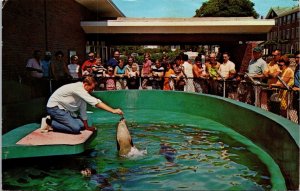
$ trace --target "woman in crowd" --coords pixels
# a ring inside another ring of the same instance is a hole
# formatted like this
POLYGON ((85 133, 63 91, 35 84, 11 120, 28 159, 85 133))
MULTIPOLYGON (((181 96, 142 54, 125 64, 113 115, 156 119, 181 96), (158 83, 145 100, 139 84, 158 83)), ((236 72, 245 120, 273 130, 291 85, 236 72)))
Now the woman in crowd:
MULTIPOLYGON (((294 72, 289 66, 290 63, 288 57, 282 56, 279 61, 278 64, 278 65, 281 70, 281 72, 280 76, 283 82, 287 85, 291 87, 293 86, 294 82, 294 72)), ((279 97, 281 98, 280 109, 280 114, 285 117, 287 117, 288 98, 288 94, 287 90, 282 89, 279 93, 279 97)), ((280 87, 285 87, 283 83, 279 80, 277 82, 271 85, 271 86, 280 87)))
POLYGON ((114 71, 114 75, 116 78, 116 89, 118 90, 123 89, 127 89, 127 82, 126 78, 128 77, 128 73, 126 68, 125 66, 124 59, 120 58, 119 61, 118 65, 116 66, 114 71))

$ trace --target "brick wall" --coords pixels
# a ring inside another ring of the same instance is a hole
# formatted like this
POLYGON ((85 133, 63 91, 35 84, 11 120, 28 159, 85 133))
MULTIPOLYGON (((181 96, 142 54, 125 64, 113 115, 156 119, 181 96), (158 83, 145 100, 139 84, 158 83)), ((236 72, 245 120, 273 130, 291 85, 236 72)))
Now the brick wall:
POLYGON ((257 46, 258 44, 255 42, 247 42, 245 49, 242 55, 242 51, 241 54, 243 57, 241 65, 239 72, 243 73, 247 71, 248 70, 249 62, 252 58, 252 52, 253 48, 257 46))
POLYGON ((93 15, 84 7, 73 0, 9 0, 5 5, 2 11, 3 27, 2 35, 3 43, 3 55, 2 60, 3 76, 3 80, 18 80, 18 75, 22 76, 24 73, 27 60, 32 56, 32 52, 37 49, 44 51, 47 49, 53 53, 59 50, 63 51, 66 57, 69 49, 77 51, 79 57, 83 59, 85 55, 85 49, 86 37, 84 32, 80 25, 80 20, 89 20, 93 18, 93 15))

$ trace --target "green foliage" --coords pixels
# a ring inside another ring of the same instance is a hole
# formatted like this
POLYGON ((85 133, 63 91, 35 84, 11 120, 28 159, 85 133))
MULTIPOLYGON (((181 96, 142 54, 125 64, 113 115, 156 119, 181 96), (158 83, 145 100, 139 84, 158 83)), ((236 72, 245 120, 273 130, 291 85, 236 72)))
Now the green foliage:
POLYGON ((254 3, 249 0, 209 0, 206 2, 204 2, 200 8, 196 10, 196 14, 195 17, 251 17, 258 18, 259 14, 255 11, 254 7, 254 3))
POLYGON ((119 50, 120 50, 122 56, 123 55, 124 62, 127 62, 127 56, 131 55, 133 53, 137 53, 138 55, 134 57, 136 63, 137 63, 141 65, 143 63, 145 54, 148 53, 151 55, 150 58, 153 62, 157 59, 162 59, 164 54, 167 55, 169 60, 174 60, 177 55, 179 54, 180 50, 178 50, 172 51, 169 46, 160 46, 160 48, 152 48, 154 49, 149 48, 145 48, 142 46, 120 46, 116 48, 119 50))

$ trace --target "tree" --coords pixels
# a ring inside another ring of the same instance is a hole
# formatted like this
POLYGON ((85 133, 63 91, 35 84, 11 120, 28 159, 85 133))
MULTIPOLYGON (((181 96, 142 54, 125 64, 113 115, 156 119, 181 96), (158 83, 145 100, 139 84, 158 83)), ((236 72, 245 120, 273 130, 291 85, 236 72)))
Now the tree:
POLYGON ((254 7, 254 3, 249 0, 209 0, 206 2, 204 2, 200 8, 196 10, 196 15, 193 17, 251 17, 258 18, 259 14, 255 11, 254 7))

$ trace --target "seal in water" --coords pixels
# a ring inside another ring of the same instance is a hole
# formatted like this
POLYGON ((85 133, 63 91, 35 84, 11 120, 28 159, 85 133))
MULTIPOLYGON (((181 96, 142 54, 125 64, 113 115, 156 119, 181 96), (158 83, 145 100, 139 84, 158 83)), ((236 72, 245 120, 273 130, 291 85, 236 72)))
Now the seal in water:
POLYGON ((90 184, 95 186, 99 188, 100 188, 100 190, 112 191, 114 190, 112 186, 109 182, 106 176, 105 176, 101 174, 97 174, 95 169, 91 168, 86 168, 82 170, 81 169, 81 174, 85 177, 90 177, 90 184))
POLYGON ((129 130, 128 129, 126 124, 126 120, 123 118, 121 118, 118 124, 117 129, 117 138, 116 136, 117 142, 117 147, 120 156, 125 156, 130 152, 132 147, 134 147, 129 130))
POLYGON ((163 157, 164 155, 169 164, 171 164, 175 165, 174 163, 176 152, 177 154, 177 151, 166 143, 161 143, 160 145, 160 149, 159 154, 163 155, 163 157))

